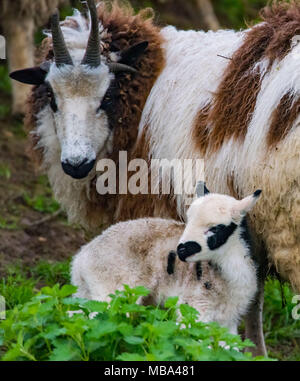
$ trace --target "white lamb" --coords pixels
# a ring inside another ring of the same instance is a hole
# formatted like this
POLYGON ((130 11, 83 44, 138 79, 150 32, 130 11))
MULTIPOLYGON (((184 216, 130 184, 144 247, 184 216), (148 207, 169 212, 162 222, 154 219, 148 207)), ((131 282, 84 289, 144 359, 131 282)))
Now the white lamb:
POLYGON ((173 220, 147 218, 122 222, 112 226, 91 242, 83 247, 75 257, 72 264, 72 283, 79 287, 76 296, 97 300, 106 300, 109 294, 121 288, 124 283, 133 287, 141 284, 151 290, 150 297, 140 303, 161 303, 169 296, 179 296, 179 303, 188 303, 199 311, 201 321, 208 322, 214 321, 228 328, 231 333, 237 333, 238 323, 247 310, 257 291, 257 283, 256 266, 251 255, 251 246, 245 216, 252 209, 259 197, 261 190, 239 201, 226 195, 210 194, 205 187, 205 192, 193 202, 187 213, 188 219, 186 225, 173 220), (177 256, 181 261, 176 260, 176 254, 172 250, 177 247, 177 256))

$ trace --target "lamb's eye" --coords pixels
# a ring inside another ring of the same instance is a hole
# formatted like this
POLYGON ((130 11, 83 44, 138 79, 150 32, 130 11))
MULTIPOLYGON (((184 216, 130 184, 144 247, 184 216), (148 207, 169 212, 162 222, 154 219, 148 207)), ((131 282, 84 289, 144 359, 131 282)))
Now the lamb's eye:
POLYGON ((99 114, 102 110, 102 103, 99 103, 101 104, 97 107, 96 112, 96 114, 99 114))
POLYGON ((209 233, 210 232, 214 234, 218 233, 217 232, 217 227, 213 227, 209 229, 209 233))

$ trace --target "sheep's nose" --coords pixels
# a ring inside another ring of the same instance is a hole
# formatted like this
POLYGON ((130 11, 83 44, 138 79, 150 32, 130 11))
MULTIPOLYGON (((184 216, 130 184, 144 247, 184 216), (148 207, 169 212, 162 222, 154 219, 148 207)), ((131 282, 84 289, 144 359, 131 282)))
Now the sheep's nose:
POLYGON ((88 174, 94 166, 95 162, 95 160, 88 161, 88 158, 86 158, 82 160, 77 160, 67 159, 61 163, 63 169, 66 174, 76 179, 81 179, 87 176, 88 174))
POLYGON ((191 241, 189 241, 183 244, 182 243, 178 245, 177 249, 177 253, 180 260, 185 262, 188 257, 193 255, 199 252, 201 252, 201 247, 197 242, 191 241))

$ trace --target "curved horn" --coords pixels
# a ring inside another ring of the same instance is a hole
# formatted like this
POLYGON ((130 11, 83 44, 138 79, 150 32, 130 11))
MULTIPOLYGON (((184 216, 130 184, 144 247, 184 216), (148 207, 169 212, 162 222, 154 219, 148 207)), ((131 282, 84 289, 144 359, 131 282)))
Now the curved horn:
POLYGON ((86 50, 85 55, 81 63, 88 65, 92 67, 98 67, 101 63, 100 51, 99 30, 99 25, 96 8, 94 0, 87 0, 91 18, 91 29, 89 38, 86 50))
POLYGON ((137 71, 136 69, 130 66, 124 64, 118 63, 108 63, 108 66, 111 72, 114 73, 124 72, 131 73, 136 73, 137 71))
POLYGON ((73 65, 72 59, 70 55, 66 46, 62 32, 59 23, 59 14, 57 10, 56 11, 52 16, 51 19, 51 28, 53 45, 53 49, 55 60, 56 65, 59 66, 64 64, 73 65))

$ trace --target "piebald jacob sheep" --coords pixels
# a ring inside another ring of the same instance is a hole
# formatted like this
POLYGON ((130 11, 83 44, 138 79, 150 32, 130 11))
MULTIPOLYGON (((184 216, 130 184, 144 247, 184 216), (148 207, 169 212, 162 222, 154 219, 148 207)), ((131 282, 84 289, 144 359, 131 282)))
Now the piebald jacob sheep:
POLYGON ((126 283, 131 286, 144 285, 151 291, 149 303, 161 303, 169 296, 179 296, 179 303, 188 303, 199 311, 201 321, 208 322, 214 321, 227 328, 236 335, 240 318, 245 314, 257 290, 257 281, 256 266, 251 254, 251 248, 245 216, 254 206, 261 192, 257 190, 254 194, 239 201, 229 196, 217 194, 206 194, 197 198, 187 211, 188 220, 186 225, 177 221, 157 218, 147 218, 121 222, 109 228, 91 242, 83 247, 73 260, 72 269, 72 283, 79 287, 76 296, 97 300, 105 300, 109 295, 126 283), (177 255, 181 261, 176 260, 176 254, 171 250, 177 247, 177 255))
MULTIPOLYGON (((119 151, 127 151, 129 160, 141 158, 148 162, 152 159, 205 160, 205 168, 197 171, 195 178, 204 178, 213 192, 227 194, 241 199, 261 186, 264 190, 263 200, 249 216, 254 234, 256 256, 264 263, 266 256, 283 279, 288 280, 296 291, 300 291, 300 174, 299 170, 300 146, 299 112, 300 102, 300 74, 299 55, 300 1, 276 1, 261 12, 262 22, 244 31, 221 30, 216 32, 181 31, 169 26, 162 29, 155 25, 147 10, 138 13, 117 1, 100 3, 96 11, 92 0, 87 0, 92 15, 88 19, 77 11, 59 24, 57 15, 52 17, 52 27, 43 42, 39 66, 11 73, 11 77, 18 81, 35 85, 32 90, 25 124, 31 132, 32 153, 46 171, 55 197, 66 210, 70 221, 82 224, 91 229, 123 220, 150 217, 185 219, 188 193, 175 194, 176 182, 170 172, 163 181, 170 184, 171 194, 130 193, 98 194, 96 186, 99 175, 95 166, 101 158, 112 159, 120 169, 119 151)), ((261 265, 258 293, 246 320, 246 334, 257 346, 256 354, 266 354, 262 330, 262 310, 265 270, 261 265)), ((161 181, 158 175, 152 181, 158 185, 161 181)))

